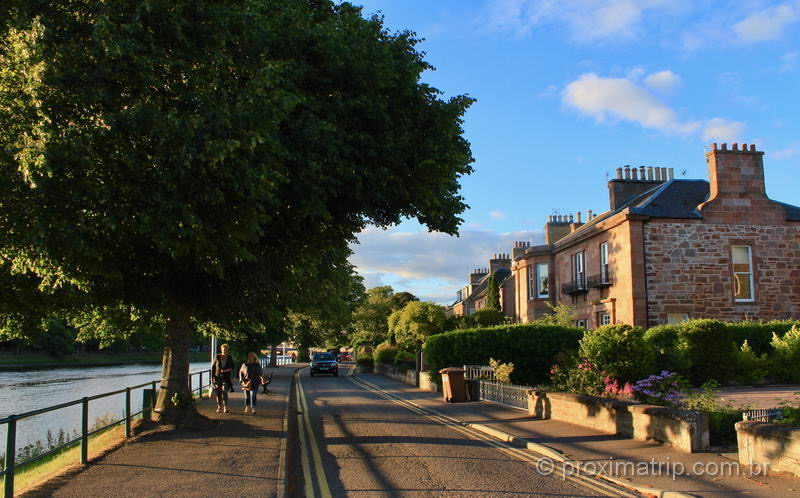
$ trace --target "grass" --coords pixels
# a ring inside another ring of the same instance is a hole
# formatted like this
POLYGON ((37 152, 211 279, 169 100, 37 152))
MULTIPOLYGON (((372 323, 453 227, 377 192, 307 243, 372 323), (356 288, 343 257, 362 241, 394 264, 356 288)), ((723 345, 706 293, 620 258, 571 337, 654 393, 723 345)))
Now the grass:
MULTIPOLYGON (((14 480, 15 495, 19 494, 48 480, 76 465, 80 465, 80 443, 78 440, 74 445, 40 460, 16 469, 14 480)), ((88 456, 90 460, 99 456, 108 449, 122 442, 125 438, 124 424, 114 424, 106 430, 89 437, 88 456)), ((0 481, 4 484, 5 476, 0 481)))
MULTIPOLYGON (((28 352, 20 354, 0 353, 0 366, 29 365, 86 365, 110 363, 128 364, 145 363, 160 364, 162 360, 162 352, 116 353, 77 353, 58 359, 44 353, 34 352, 28 352)), ((209 352, 199 352, 190 354, 190 361, 203 361, 210 360, 209 352)))

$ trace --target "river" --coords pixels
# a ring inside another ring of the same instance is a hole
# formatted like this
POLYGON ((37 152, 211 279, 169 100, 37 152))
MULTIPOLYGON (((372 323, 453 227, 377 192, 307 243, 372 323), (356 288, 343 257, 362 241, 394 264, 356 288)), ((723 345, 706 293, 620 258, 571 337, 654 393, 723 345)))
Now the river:
MULTIPOLYGON (((63 403, 160 379, 161 373, 160 365, 141 365, 75 368, 57 368, 16 372, 0 372, 0 420, 12 414, 19 414, 63 403)), ((81 429, 81 404, 37 415, 18 421, 17 426, 17 449, 41 440, 46 447, 48 429, 56 438, 60 430, 70 434, 81 429)), ((90 429, 100 419, 111 416, 118 420, 124 417, 125 393, 90 401, 89 406, 89 423, 90 429)), ((142 388, 131 391, 132 413, 142 409, 142 388)), ((0 455, 4 454, 7 431, 7 424, 1 424, 0 429, 0 455)), ((206 371, 210 365, 206 362, 195 362, 190 364, 190 372, 206 371)), ((193 375, 192 380, 195 386, 199 376, 193 375)), ((204 383, 209 378, 204 374, 204 383)))

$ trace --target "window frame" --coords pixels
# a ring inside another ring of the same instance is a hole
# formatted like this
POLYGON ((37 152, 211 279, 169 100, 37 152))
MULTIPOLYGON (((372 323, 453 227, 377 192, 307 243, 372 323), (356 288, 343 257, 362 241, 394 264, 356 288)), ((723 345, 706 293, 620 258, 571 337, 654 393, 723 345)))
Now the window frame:
POLYGON ((535 298, 536 294, 534 290, 535 282, 535 263, 526 265, 527 277, 527 296, 528 300, 532 300, 535 298))
POLYGON ((599 247, 600 271, 600 282, 605 284, 609 282, 609 275, 608 271, 609 265, 609 256, 608 241, 600 243, 599 247))
POLYGON ((576 287, 583 289, 586 285, 586 270, 585 251, 581 250, 572 255, 572 261, 573 271, 572 280, 576 287), (580 271, 578 271, 578 262, 580 262, 580 271))
POLYGON ((755 289, 754 268, 753 263, 753 249, 751 245, 735 243, 731 245, 731 259, 730 259, 732 279, 732 286, 731 288, 734 302, 739 303, 752 303, 756 302, 755 289), (748 262, 748 271, 746 272, 736 271, 736 264, 734 260, 734 252, 736 248, 744 248, 747 250, 748 262), (737 275, 748 275, 749 292, 750 298, 736 298, 737 279, 737 275))
POLYGON ((598 326, 611 325, 612 323, 611 317, 611 313, 608 311, 600 311, 597 315, 598 326), (603 317, 607 317, 608 320, 607 323, 603 323, 603 317))
POLYGON ((549 268, 549 263, 545 262, 540 262, 535 264, 535 278, 534 283, 536 287, 535 296, 539 299, 545 299, 549 298, 550 281, 549 268), (540 267, 544 267, 545 271, 544 277, 547 281, 547 293, 540 293, 542 278, 542 274, 540 271, 540 267))

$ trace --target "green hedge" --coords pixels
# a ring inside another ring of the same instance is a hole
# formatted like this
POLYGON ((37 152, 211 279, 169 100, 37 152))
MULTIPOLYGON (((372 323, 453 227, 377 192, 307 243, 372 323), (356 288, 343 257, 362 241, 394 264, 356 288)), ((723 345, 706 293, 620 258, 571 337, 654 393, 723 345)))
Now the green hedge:
POLYGON ((520 325, 504 325, 487 328, 480 328, 449 332, 428 337, 424 346, 425 360, 432 372, 437 373, 442 368, 468 364, 489 365, 489 359, 493 358, 503 363, 513 363, 515 367, 511 378, 514 383, 533 385, 548 382, 550 368, 555 362, 556 354, 567 351, 575 351, 584 332, 583 328, 533 324, 520 325))

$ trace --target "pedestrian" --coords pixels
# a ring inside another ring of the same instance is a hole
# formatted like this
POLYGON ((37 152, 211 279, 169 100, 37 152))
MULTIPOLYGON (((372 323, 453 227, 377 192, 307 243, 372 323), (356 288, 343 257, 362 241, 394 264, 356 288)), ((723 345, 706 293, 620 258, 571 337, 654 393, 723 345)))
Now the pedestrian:
POLYGON ((247 360, 241 367, 239 373, 240 382, 245 395, 245 415, 250 409, 252 414, 256 414, 256 405, 258 388, 263 381, 262 376, 262 371, 259 359, 254 352, 249 352, 247 356, 247 360))
POLYGON ((220 353, 215 356, 212 371, 214 390, 217 403, 217 413, 223 412, 228 413, 227 403, 228 401, 228 391, 233 392, 232 376, 232 372, 235 363, 229 352, 229 347, 227 343, 220 346, 220 353))

